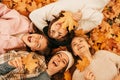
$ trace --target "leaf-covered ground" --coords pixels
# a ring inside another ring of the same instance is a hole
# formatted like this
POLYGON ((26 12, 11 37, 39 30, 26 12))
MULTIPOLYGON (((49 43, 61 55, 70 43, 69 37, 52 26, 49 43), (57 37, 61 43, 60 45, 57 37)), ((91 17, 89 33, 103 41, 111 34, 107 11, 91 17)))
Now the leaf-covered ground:
POLYGON ((118 54, 119 56, 120 54, 120 0, 111 0, 111 2, 105 7, 103 11, 104 17, 104 18, 101 24, 96 28, 92 31, 90 33, 90 38, 89 40, 91 44, 93 49, 96 51, 102 49, 112 51, 118 54))

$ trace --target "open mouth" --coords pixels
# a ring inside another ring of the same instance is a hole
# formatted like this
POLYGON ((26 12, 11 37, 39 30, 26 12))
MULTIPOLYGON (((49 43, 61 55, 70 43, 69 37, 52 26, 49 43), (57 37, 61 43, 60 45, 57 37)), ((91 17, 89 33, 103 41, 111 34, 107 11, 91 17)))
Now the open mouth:
POLYGON ((82 46, 77 49, 80 50, 85 46, 82 46))
POLYGON ((31 42, 32 36, 29 36, 28 39, 29 42, 31 42))

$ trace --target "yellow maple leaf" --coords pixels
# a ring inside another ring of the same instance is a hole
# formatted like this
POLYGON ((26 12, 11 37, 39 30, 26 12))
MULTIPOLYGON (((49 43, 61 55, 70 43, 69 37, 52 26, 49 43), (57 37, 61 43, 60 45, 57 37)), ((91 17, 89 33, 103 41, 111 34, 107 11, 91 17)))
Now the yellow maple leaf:
POLYGON ((64 72, 64 79, 67 80, 72 80, 71 77, 71 72, 70 74, 69 70, 68 70, 64 72))
POLYGON ((33 73, 35 69, 38 65, 37 62, 38 64, 38 59, 33 59, 33 55, 35 54, 31 53, 26 56, 22 58, 24 59, 22 59, 25 69, 29 71, 29 73, 33 73))
POLYGON ((74 29, 74 27, 77 27, 78 26, 78 22, 73 19, 72 14, 71 12, 67 11, 63 13, 61 13, 65 16, 63 17, 59 17, 61 18, 57 21, 64 23, 62 24, 62 28, 67 28, 67 26, 69 31, 70 31, 74 29))
POLYGON ((78 60, 78 64, 76 64, 77 69, 81 71, 82 72, 90 63, 90 62, 87 57, 83 56, 85 57, 82 57, 82 60, 78 60))

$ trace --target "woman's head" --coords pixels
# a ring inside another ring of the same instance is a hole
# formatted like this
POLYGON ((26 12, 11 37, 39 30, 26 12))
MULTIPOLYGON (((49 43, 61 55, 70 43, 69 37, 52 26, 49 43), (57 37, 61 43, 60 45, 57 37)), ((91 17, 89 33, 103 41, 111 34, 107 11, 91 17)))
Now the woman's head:
POLYGON ((55 40, 59 40, 62 41, 67 34, 68 32, 67 28, 62 28, 62 26, 63 22, 60 22, 59 19, 65 15, 61 14, 64 12, 61 12, 58 17, 54 17, 56 18, 52 20, 49 25, 48 34, 49 37, 55 39, 55 40))
POLYGON ((53 56, 50 60, 48 64, 48 68, 49 72, 52 72, 50 73, 54 74, 58 72, 66 67, 65 71, 66 70, 67 70, 73 65, 74 61, 74 60, 71 53, 67 51, 60 51, 58 52, 57 53, 57 54, 53 56))
POLYGON ((62 23, 57 20, 57 21, 52 24, 49 29, 49 33, 48 31, 49 35, 48 33, 49 37, 53 38, 57 40, 60 40, 67 35, 68 32, 66 28, 62 28, 61 24, 62 26, 62 23))
POLYGON ((72 13, 67 11, 61 11, 60 15, 58 17, 54 17, 56 18, 52 21, 51 22, 49 26, 48 32, 48 36, 51 38, 55 39, 56 40, 62 41, 65 40, 68 35, 69 32, 70 34, 71 30, 71 26, 72 28, 73 26, 72 31, 76 25, 74 24, 76 23, 72 16, 72 13), (69 18, 71 19, 68 19, 69 18))
POLYGON ((25 34, 22 38, 22 39, 26 45, 30 48, 31 48, 32 51, 41 51, 45 49, 46 49, 47 45, 48 45, 48 41, 46 37, 44 35, 40 34, 39 34, 33 33, 35 34, 25 34))
POLYGON ((72 39, 71 46, 71 47, 73 51, 74 55, 78 56, 76 55, 80 56, 83 56, 86 52, 90 52, 89 51, 90 46, 87 41, 84 37, 75 37, 72 39))

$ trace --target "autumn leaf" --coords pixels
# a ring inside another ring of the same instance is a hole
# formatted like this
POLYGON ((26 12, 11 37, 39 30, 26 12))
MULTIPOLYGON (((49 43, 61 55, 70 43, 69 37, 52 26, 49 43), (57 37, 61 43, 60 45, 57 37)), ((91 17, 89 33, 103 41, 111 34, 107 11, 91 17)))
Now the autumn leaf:
POLYGON ((25 67, 25 69, 29 71, 29 73, 33 73, 35 69, 38 65, 37 62, 38 64, 38 59, 33 59, 33 55, 35 54, 32 53, 28 54, 25 58, 24 56, 22 60, 25 67))
POLYGON ((29 13, 34 10, 38 8, 42 7, 53 2, 58 1, 56 0, 2 0, 2 4, 3 3, 9 7, 9 8, 17 10, 19 13, 28 17, 29 13))
POLYGON ((90 62, 87 57, 82 57, 82 60, 78 60, 78 64, 76 64, 77 69, 80 70, 81 73, 90 63, 90 62))
POLYGON ((30 3, 32 4, 27 4, 26 7, 29 12, 31 12, 36 9, 37 9, 37 5, 35 1, 34 1, 32 2, 30 3))
POLYGON ((72 14, 72 13, 67 11, 63 13, 61 13, 65 16, 63 17, 59 17, 61 18, 57 21, 64 23, 62 24, 62 28, 67 28, 67 26, 69 31, 70 31, 74 29, 74 28, 78 26, 78 22, 73 19, 72 14))
POLYGON ((67 80, 72 80, 71 76, 71 72, 70 74, 69 70, 68 70, 64 72, 64 79, 67 80))

